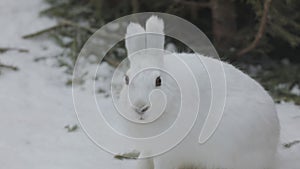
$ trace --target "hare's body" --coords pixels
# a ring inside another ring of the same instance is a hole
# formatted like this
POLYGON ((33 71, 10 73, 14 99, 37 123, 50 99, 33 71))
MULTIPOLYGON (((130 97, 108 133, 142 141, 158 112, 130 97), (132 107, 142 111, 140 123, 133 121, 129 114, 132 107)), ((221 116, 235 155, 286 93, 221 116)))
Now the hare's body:
MULTIPOLYGON (((199 102, 199 113, 194 126, 191 131, 182 142, 169 151, 158 156, 138 161, 139 162, 138 169, 160 169, 178 169, 186 167, 195 167, 211 169, 274 169, 276 160, 278 140, 279 138, 279 124, 274 104, 271 98, 263 88, 254 80, 231 65, 214 59, 197 54, 167 54, 155 53, 155 55, 140 53, 135 58, 134 53, 145 48, 145 39, 141 36, 131 39, 126 39, 126 45, 129 57, 131 63, 125 79, 127 85, 124 85, 120 95, 120 102, 129 117, 138 120, 146 120, 151 117, 152 109, 162 102, 161 98, 157 98, 149 104, 148 96, 152 89, 158 88, 166 93, 168 100, 168 104, 163 115, 152 124, 150 128, 144 128, 135 124, 123 126, 130 136, 135 136, 146 137, 150 135, 154 135, 163 131, 176 119, 176 106, 180 103, 175 99, 180 98, 178 90, 174 90, 176 85, 170 78, 163 76, 162 72, 156 70, 146 72, 142 77, 139 73, 143 67, 152 66, 156 66, 171 74, 179 75, 177 78, 185 78, 184 75, 180 76, 184 68, 178 61, 178 57, 189 68, 194 76, 199 88, 200 101, 199 102), (223 116, 217 128, 211 137, 203 145, 198 142, 200 133, 210 108, 212 96, 217 100, 221 100, 225 98, 225 104, 223 116), (210 79, 214 79, 213 83, 222 84, 224 79, 214 78, 220 76, 220 67, 223 67, 225 76, 226 84, 224 89, 222 88, 212 89, 215 93, 211 95, 212 87, 210 79), (129 101, 127 94, 131 84, 132 100, 129 101), (226 95, 222 95, 220 90, 226 90, 226 95)), ((146 24, 146 32, 163 33, 163 21, 156 17, 151 17, 146 24)), ((154 45, 148 48, 154 48, 163 49, 164 38, 152 36, 148 36, 147 44, 154 45), (158 41, 160 43, 152 43, 158 41)), ((145 33, 145 31, 139 24, 130 24, 127 30, 127 37, 145 33)), ((181 112, 186 116, 191 115, 181 112)))
MULTIPOLYGON (((175 169, 185 165, 208 167, 208 169, 220 168, 233 169, 274 169, 275 167, 277 148, 279 136, 279 124, 274 104, 271 98, 263 88, 254 80, 231 65, 222 62, 226 76, 227 88, 227 93, 224 112, 222 119, 217 129, 210 139, 204 144, 198 144, 198 138, 205 118, 207 114, 201 114, 201 106, 198 119, 194 127, 191 132, 180 144, 170 151, 154 159, 157 169, 175 169)), ((220 61, 218 60, 193 54, 178 54, 178 57, 182 58, 189 66, 192 70, 198 82, 203 84, 203 76, 207 76, 205 68, 199 64, 199 56, 205 66, 210 68, 210 75, 214 74, 214 67, 219 67, 220 61)), ((210 85, 200 85, 200 94, 205 95, 210 95, 205 91, 210 91, 210 85)), ((179 67, 171 63, 164 62, 166 65, 179 67)))

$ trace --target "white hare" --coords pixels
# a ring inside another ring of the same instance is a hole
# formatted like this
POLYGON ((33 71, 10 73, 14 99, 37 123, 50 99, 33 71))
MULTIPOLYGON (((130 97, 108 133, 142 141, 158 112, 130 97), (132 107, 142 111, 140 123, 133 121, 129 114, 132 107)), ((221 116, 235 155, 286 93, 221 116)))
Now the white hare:
POLYGON ((147 32, 163 34, 164 24, 162 20, 156 16, 152 16, 147 20, 145 29, 140 25, 136 23, 130 23, 127 28, 126 41, 126 46, 130 63, 130 68, 126 73, 123 87, 119 99, 122 109, 128 117, 132 120, 149 122, 155 119, 150 129, 142 126, 134 125, 124 125, 130 135, 144 137, 157 134, 165 130, 175 120, 180 96, 178 88, 174 80, 158 69, 149 69, 141 71, 145 67, 154 66, 173 73, 180 73, 180 65, 177 65, 172 59, 175 55, 181 59, 188 65, 195 75, 196 80, 199 84, 199 91, 202 95, 201 100, 200 109, 208 109, 210 87, 208 80, 210 78, 207 73, 205 67, 211 71, 209 75, 213 76, 216 66, 222 62, 226 76, 227 90, 226 99, 223 117, 218 127, 209 140, 203 144, 199 144, 198 139, 200 131, 207 114, 200 114, 192 130, 182 142, 171 150, 161 155, 148 159, 138 161, 140 169, 177 169, 190 166, 211 169, 272 169, 276 168, 277 149, 279 138, 279 124, 274 103, 271 98, 263 88, 254 80, 231 65, 212 58, 206 57, 199 54, 176 53, 170 54, 165 54, 162 52, 150 52, 138 51, 148 48, 164 49, 164 36, 144 35, 147 32), (149 95, 154 89, 159 89, 165 93, 164 97, 153 97, 150 104, 149 95), (155 114, 161 105, 164 98, 168 101, 164 110, 163 114, 155 114), (203 64, 199 64, 199 56, 203 64), (208 97, 207 100, 203 98, 208 97))

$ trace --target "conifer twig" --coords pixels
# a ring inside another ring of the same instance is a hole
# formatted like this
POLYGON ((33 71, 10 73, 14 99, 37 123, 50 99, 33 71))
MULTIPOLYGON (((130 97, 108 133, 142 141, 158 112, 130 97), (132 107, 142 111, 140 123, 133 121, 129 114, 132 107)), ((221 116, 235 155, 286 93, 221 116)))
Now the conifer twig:
POLYGON ((295 140, 295 141, 288 143, 283 144, 283 145, 285 148, 289 148, 296 144, 299 144, 300 142, 300 140, 295 140))
POLYGON ((50 27, 36 32, 34 33, 33 33, 22 36, 23 39, 27 39, 35 37, 51 31, 56 29, 62 26, 63 25, 57 25, 50 27))
POLYGON ((9 69, 16 71, 18 70, 18 67, 9 65, 7 65, 0 63, 0 68, 4 68, 9 69))
POLYGON ((39 31, 34 33, 28 34, 23 36, 22 38, 26 39, 35 37, 43 34, 60 28, 63 27, 67 26, 74 27, 84 30, 92 34, 93 33, 97 30, 96 29, 86 26, 80 25, 71 21, 63 20, 61 21, 56 25, 39 31))
POLYGON ((270 7, 272 0, 265 0, 264 4, 264 8, 260 23, 258 31, 255 36, 255 38, 250 45, 245 48, 241 50, 237 53, 237 56, 241 56, 249 52, 255 48, 257 46, 263 35, 264 34, 267 22, 267 16, 269 12, 270 7))
POLYGON ((8 51, 16 51, 24 53, 28 53, 29 51, 29 50, 22 48, 18 48, 12 47, 14 48, 6 47, 0 47, 0 53, 4 53, 8 51))

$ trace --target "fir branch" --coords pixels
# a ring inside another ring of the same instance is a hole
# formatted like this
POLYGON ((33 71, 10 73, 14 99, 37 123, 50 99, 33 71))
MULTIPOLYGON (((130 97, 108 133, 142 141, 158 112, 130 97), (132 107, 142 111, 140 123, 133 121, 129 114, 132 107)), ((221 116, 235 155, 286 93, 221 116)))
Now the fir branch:
POLYGON ((141 153, 135 150, 133 151, 128 153, 120 154, 115 155, 114 158, 121 160, 126 159, 137 159, 139 156, 140 154, 141 153))
POLYGON ((56 25, 51 27, 50 27, 39 31, 31 34, 29 34, 22 36, 23 39, 27 39, 42 35, 42 34, 52 31, 61 27, 63 25, 56 25))
POLYGON ((73 22, 71 21, 63 20, 61 21, 56 25, 39 31, 31 34, 26 35, 25 34, 22 38, 26 39, 35 37, 43 34, 46 33, 50 32, 63 27, 68 26, 77 28, 87 31, 87 32, 92 34, 93 33, 98 29, 95 29, 87 26, 83 26, 73 22))
POLYGON ((239 51, 237 55, 240 56, 241 56, 251 51, 257 46, 261 39, 265 31, 266 26, 267 22, 267 18, 269 11, 272 0, 265 0, 264 4, 264 8, 260 23, 259 28, 254 40, 253 41, 250 45, 243 49, 239 51))
POLYGON ((0 68, 3 68, 10 69, 14 71, 20 70, 17 68, 19 67, 8 65, 7 65, 0 63, 0 68))
POLYGON ((276 32, 277 33, 276 36, 280 37, 289 43, 292 47, 296 47, 300 42, 300 37, 293 34, 288 31, 281 26, 279 25, 275 25, 275 24, 271 26, 271 30, 272 28, 273 32, 276 32))
POLYGON ((30 51, 28 49, 20 48, 16 48, 4 47, 0 47, 0 53, 4 53, 10 51, 17 51, 23 53, 27 53, 30 51))
POLYGON ((287 148, 291 148, 292 146, 300 143, 300 140, 295 140, 295 141, 288 143, 283 144, 284 147, 287 148))

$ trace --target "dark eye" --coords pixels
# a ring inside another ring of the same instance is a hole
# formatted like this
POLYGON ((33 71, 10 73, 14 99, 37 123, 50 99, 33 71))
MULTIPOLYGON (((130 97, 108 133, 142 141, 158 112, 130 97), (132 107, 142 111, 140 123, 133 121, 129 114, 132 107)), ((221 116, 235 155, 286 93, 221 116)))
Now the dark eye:
POLYGON ((125 77, 125 82, 127 86, 129 83, 129 78, 126 74, 125 77))
POLYGON ((159 75, 156 79, 155 86, 156 84, 156 88, 157 87, 161 86, 161 77, 159 75))

